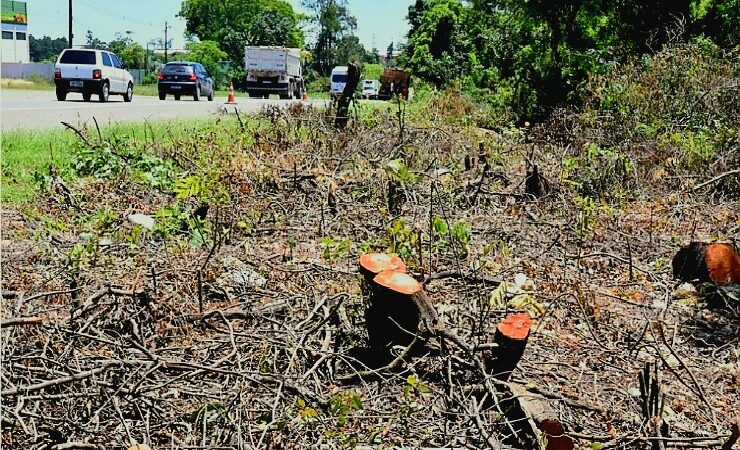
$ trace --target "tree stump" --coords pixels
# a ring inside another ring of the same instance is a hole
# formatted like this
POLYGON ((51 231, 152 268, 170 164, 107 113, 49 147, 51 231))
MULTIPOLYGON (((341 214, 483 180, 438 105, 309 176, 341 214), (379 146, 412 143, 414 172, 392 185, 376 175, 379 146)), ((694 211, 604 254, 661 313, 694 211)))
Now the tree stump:
POLYGON ((360 255, 359 262, 359 270, 363 277, 361 288, 364 297, 369 297, 371 294, 373 280, 377 274, 386 271, 391 271, 406 272, 407 268, 405 264, 401 258, 394 254, 374 253, 360 255))
POLYGON ((682 248, 677 252, 672 261, 673 274, 675 278, 685 281, 712 282, 719 284, 729 284, 740 283, 740 257, 732 244, 728 243, 713 243, 693 242, 682 248))
POLYGON ((421 284, 408 274, 396 271, 384 271, 374 277, 371 286, 370 305, 366 311, 366 322, 369 340, 371 347, 379 349, 387 349, 395 345, 408 347, 419 334, 434 333, 440 326, 440 322, 432 305, 421 284))
POLYGON ((526 313, 518 313, 506 317, 498 326, 495 334, 494 341, 498 346, 492 351, 492 358, 487 360, 488 369, 498 380, 507 381, 523 355, 527 342, 531 327, 531 317, 526 313))
POLYGON ((533 164, 527 168, 525 180, 525 193, 535 198, 539 198, 547 195, 550 191, 549 183, 545 177, 540 174, 537 164, 533 164))
POLYGON ((352 63, 348 65, 347 81, 344 89, 338 101, 337 112, 334 124, 336 129, 343 129, 345 128, 349 118, 349 106, 354 96, 355 91, 360 80, 361 74, 359 66, 357 63, 352 63))

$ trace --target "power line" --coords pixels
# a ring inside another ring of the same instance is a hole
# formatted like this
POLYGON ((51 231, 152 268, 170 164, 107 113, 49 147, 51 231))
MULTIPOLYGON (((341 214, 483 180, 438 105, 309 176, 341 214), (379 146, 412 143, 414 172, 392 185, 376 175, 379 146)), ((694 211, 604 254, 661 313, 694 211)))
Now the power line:
POLYGON ((109 11, 94 3, 88 0, 78 0, 91 9, 99 13, 113 18, 120 19, 131 23, 149 27, 154 29, 159 27, 152 22, 145 22, 130 18, 124 15, 120 15, 109 11))

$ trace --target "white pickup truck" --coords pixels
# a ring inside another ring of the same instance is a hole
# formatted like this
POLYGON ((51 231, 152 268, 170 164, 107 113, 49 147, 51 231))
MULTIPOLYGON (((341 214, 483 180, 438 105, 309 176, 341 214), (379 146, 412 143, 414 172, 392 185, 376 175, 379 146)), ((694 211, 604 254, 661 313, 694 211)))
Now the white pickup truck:
POLYGON ((81 92, 84 101, 90 101, 92 95, 98 95, 100 102, 107 102, 110 94, 121 94, 125 102, 133 101, 133 78, 115 54, 104 50, 90 49, 65 49, 60 55, 55 65, 54 72, 54 79, 56 87, 56 96, 58 101, 65 101, 68 92, 81 92))

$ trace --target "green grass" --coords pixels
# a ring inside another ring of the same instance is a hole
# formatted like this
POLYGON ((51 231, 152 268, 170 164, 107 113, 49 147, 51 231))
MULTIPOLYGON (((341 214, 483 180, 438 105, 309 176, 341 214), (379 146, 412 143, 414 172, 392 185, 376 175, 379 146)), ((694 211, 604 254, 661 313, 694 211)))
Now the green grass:
POLYGON ((35 181, 38 177, 49 173, 49 166, 52 161, 57 168, 65 173, 69 169, 71 160, 71 147, 78 138, 70 131, 66 130, 39 131, 34 130, 21 130, 17 131, 3 132, 1 140, 2 154, 2 181, 0 185, 0 197, 3 203, 21 203, 33 198, 40 182, 35 181))
POLYGON ((54 86, 53 82, 50 83, 39 81, 23 79, 1 79, 0 86, 4 89, 34 90, 54 90, 54 86))
MULTIPOLYGON (((52 130, 19 130, 3 132, 0 140, 2 152, 2 178, 0 182, 0 201, 4 204, 22 204, 30 202, 38 195, 42 193, 44 176, 49 175, 49 167, 52 162, 65 181, 71 181, 76 179, 73 163, 74 146, 81 140, 73 131, 66 129, 52 130)), ((214 130, 216 122, 220 124, 219 129, 229 130, 238 126, 236 117, 218 117, 139 123, 141 122, 126 122, 101 127, 101 133, 104 138, 114 137, 127 137, 133 145, 146 145, 156 143, 163 146, 199 135, 204 135, 214 130)), ((98 138, 95 128, 83 131, 93 139, 98 138)), ((219 138, 228 139, 230 132, 219 133, 219 138)), ((242 119, 250 123, 248 118, 242 119)))

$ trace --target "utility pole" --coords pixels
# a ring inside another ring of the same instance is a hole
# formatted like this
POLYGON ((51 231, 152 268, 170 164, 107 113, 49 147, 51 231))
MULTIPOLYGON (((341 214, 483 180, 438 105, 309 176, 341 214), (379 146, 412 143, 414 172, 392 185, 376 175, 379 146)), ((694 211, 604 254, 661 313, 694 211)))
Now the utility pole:
POLYGON ((168 38, 167 40, 168 34, 168 28, 169 28, 167 20, 165 23, 164 34, 165 38, 164 39, 164 49, 165 63, 169 62, 168 61, 168 38))
POLYGON ((69 48, 73 48, 73 24, 72 26, 73 20, 73 4, 72 0, 69 0, 69 6, 68 27, 69 25, 68 37, 69 43, 68 41, 69 48))

